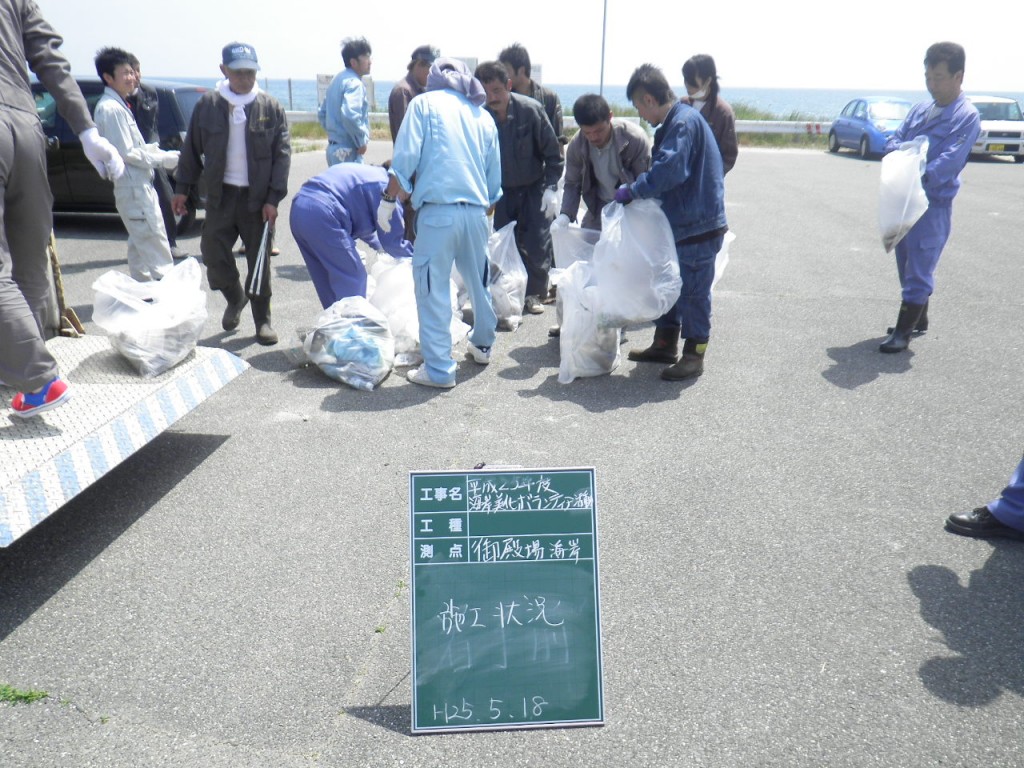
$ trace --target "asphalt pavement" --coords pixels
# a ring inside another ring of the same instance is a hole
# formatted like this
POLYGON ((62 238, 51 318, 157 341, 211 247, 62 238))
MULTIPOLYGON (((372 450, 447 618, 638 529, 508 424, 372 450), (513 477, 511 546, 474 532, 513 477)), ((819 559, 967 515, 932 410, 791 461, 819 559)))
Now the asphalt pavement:
MULTIPOLYGON (((490 366, 460 362, 456 389, 418 388, 394 373, 374 392, 357 391, 290 363, 284 349, 295 329, 313 322, 320 307, 288 227, 286 199, 273 264, 273 313, 281 345, 258 347, 248 313, 236 333, 221 332, 222 296, 212 295, 203 344, 229 348, 253 367, 0 555, 0 684, 49 693, 41 702, 0 706, 0 765, 6 766, 699 766, 1020 766, 1024 706, 1024 544, 961 538, 943 531, 944 517, 994 498, 1021 457, 1024 168, 996 160, 968 164, 930 310, 931 329, 903 355, 876 351, 899 306, 894 260, 881 247, 876 221, 879 163, 843 153, 743 149, 727 183, 727 213, 737 241, 714 299, 714 325, 703 377, 684 385, 659 380, 659 366, 626 361, 610 375, 558 384, 558 344, 546 335, 554 313, 527 317, 517 333, 500 333, 490 366), (594 466, 597 480, 606 713, 604 727, 410 736, 408 472, 470 468, 481 462, 535 467, 594 466)), ((104 270, 125 268, 125 234, 116 217, 61 216, 55 224, 68 301, 93 333, 91 284, 104 270)), ((326 165, 318 150, 293 157, 291 191, 326 165)), ((648 344, 650 329, 630 329, 623 351, 648 344)), ((198 251, 196 233, 180 243, 198 251)))

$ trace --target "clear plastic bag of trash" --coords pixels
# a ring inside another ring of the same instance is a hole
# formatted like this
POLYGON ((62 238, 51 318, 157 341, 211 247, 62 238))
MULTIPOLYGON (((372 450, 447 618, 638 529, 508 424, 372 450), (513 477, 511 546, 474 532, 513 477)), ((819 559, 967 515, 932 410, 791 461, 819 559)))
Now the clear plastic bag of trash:
MULTIPOLYGON (((378 253, 376 262, 372 265, 368 289, 369 301, 385 315, 395 343, 395 367, 417 365, 422 360, 419 344, 419 329, 412 260, 407 258, 397 259, 385 253, 378 253), (372 284, 373 290, 369 293, 372 284)), ((462 322, 461 310, 457 302, 457 288, 450 282, 453 314, 450 329, 453 347, 468 335, 469 326, 462 322)))
POLYGON ((360 390, 371 391, 390 374, 395 356, 395 343, 384 314, 361 295, 343 298, 321 313, 314 327, 306 333, 302 347, 308 361, 316 365, 329 377, 360 390))
POLYGON ((491 293, 493 306, 499 326, 514 331, 520 326, 524 306, 527 280, 527 273, 514 238, 514 230, 516 222, 511 222, 490 236, 488 243, 490 270, 489 289, 491 293))
POLYGON ((599 290, 599 299, 596 308, 598 325, 605 328, 618 328, 632 323, 654 320, 667 312, 678 300, 682 284, 673 233, 665 215, 656 200, 644 199, 625 205, 610 203, 602 210, 602 231, 593 253, 594 280, 599 290))
POLYGON ((549 278, 552 285, 558 285, 564 272, 571 264, 581 260, 586 261, 592 261, 595 246, 599 239, 601 234, 600 230, 585 229, 575 225, 553 228, 551 235, 554 259, 554 266, 549 273, 549 278))
POLYGON ((160 281, 140 282, 123 273, 114 270, 104 273, 93 283, 94 299, 93 320, 109 334, 111 346, 129 361, 143 377, 150 378, 160 374, 181 362, 195 349, 207 317, 206 295, 201 286, 202 270, 195 258, 188 258, 176 264, 160 281))
POLYGON ((558 381, 562 384, 567 384, 580 377, 591 377, 609 373, 620 365, 620 330, 616 328, 604 328, 599 326, 595 306, 599 301, 598 296, 599 286, 593 284, 594 268, 589 261, 576 261, 563 272, 557 295, 557 301, 561 323, 561 329, 559 338, 560 362, 558 381))
POLYGON ((879 224, 882 242, 886 252, 891 252, 896 245, 918 221, 928 208, 928 201, 921 181, 926 168, 929 144, 927 136, 920 136, 909 142, 905 142, 896 150, 889 153, 882 158, 880 175, 879 224))

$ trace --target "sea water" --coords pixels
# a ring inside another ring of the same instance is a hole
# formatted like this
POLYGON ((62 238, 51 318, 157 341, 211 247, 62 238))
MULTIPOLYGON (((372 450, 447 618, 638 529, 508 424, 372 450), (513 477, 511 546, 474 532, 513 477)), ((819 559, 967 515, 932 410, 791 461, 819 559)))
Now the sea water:
MULTIPOLYGON (((779 119, 832 120, 851 99, 867 96, 892 96, 916 103, 930 98, 925 90, 882 90, 876 89, 854 90, 847 89, 737 88, 722 86, 721 96, 734 106, 739 104, 768 113, 779 119)), ((259 85, 280 101, 285 108, 291 111, 312 112, 317 110, 317 92, 315 79, 260 79, 259 85)), ((574 84, 545 84, 557 93, 565 110, 569 111, 577 98, 586 93, 597 93, 599 89, 597 85, 574 84)), ((604 85, 603 95, 612 107, 630 107, 624 85, 604 85)), ((375 111, 386 111, 387 103, 394 81, 375 80, 374 87, 375 111)), ((215 79, 159 77, 165 79, 212 87, 215 79)), ((1024 93, 988 93, 1024 101, 1024 93)), ((677 95, 684 92, 679 85, 676 89, 677 95)))

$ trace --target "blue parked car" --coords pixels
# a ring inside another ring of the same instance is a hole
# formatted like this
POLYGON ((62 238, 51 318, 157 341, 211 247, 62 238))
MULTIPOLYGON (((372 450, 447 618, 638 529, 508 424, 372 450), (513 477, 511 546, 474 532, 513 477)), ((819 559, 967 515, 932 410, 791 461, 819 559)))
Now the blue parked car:
POLYGON ((893 97, 867 97, 851 100, 833 122, 828 137, 829 152, 838 152, 841 147, 856 149, 862 158, 881 155, 888 140, 903 121, 912 106, 911 102, 893 97))

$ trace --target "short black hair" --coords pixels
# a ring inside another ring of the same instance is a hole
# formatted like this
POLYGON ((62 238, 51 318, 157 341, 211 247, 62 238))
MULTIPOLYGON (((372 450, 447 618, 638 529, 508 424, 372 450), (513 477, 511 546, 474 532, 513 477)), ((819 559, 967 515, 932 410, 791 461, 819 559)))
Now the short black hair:
POLYGON ((652 64, 646 63, 637 68, 631 76, 626 89, 627 98, 632 102, 635 91, 642 90, 651 95, 661 106, 675 101, 676 97, 662 71, 652 64))
POLYGON ((342 49, 341 54, 345 66, 349 68, 351 59, 358 58, 363 55, 368 55, 372 54, 371 46, 364 36, 355 38, 347 38, 342 41, 342 49))
POLYGON ((933 44, 927 50, 924 61, 925 67, 932 67, 945 61, 950 74, 955 74, 964 70, 966 54, 963 46, 953 42, 946 41, 933 44))
POLYGON ((696 54, 689 59, 682 65, 682 73, 685 85, 696 88, 698 77, 709 81, 706 101, 711 102, 716 101, 719 91, 719 87, 717 71, 713 57, 707 54, 696 54))
POLYGON ((531 62, 529 54, 526 48, 517 42, 505 48, 499 53, 498 60, 503 63, 511 67, 513 73, 518 72, 519 68, 524 68, 526 78, 531 76, 531 62))
POLYGON ((610 108, 607 102, 601 95, 590 93, 581 96, 576 100, 573 106, 573 116, 576 123, 581 126, 589 127, 610 120, 610 108))
POLYGON ((474 73, 475 78, 484 84, 496 81, 507 84, 509 80, 509 73, 505 66, 499 61, 487 61, 478 65, 474 73))
POLYGON ((137 71, 141 69, 141 64, 138 58, 134 54, 129 52, 128 57, 129 63, 132 68, 137 71))
POLYGON ((114 78, 116 68, 121 65, 125 64, 132 68, 130 54, 123 49, 112 47, 104 47, 96 53, 94 61, 97 73, 102 81, 105 73, 114 78))

